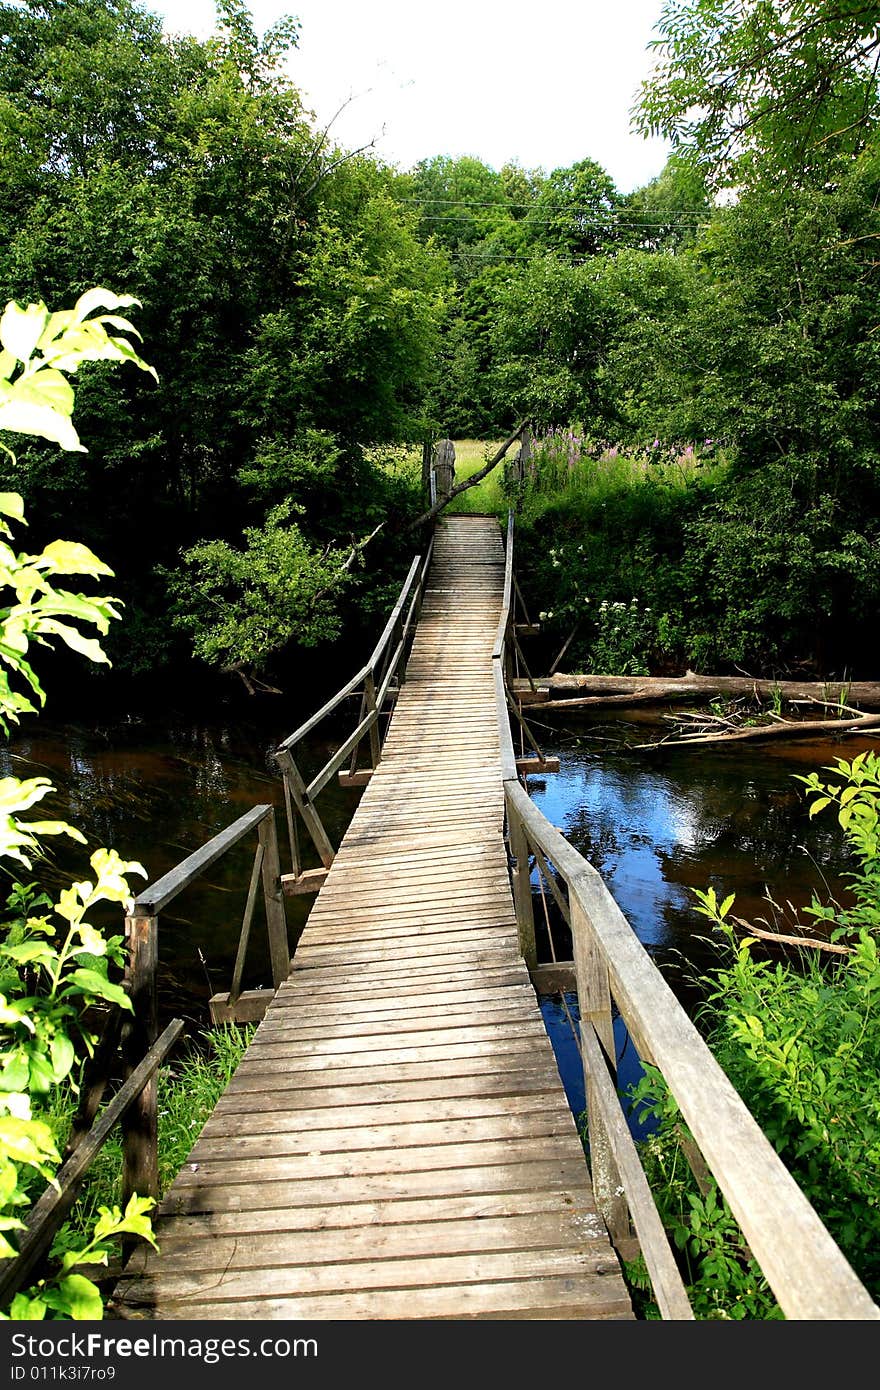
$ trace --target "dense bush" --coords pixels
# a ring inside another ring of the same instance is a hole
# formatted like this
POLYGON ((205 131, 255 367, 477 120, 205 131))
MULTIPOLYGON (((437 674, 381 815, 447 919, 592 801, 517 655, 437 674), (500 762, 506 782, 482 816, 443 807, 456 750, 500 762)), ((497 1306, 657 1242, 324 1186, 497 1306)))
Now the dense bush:
MULTIPOLYGON (((701 984, 706 1000, 698 1019, 711 1049, 787 1167, 873 1297, 880 1295, 880 1054, 880 834, 880 755, 870 752, 853 758, 802 778, 811 796, 810 815, 835 807, 854 863, 847 904, 815 897, 807 910, 807 933, 846 948, 846 954, 828 956, 806 946, 790 958, 771 962, 762 943, 732 926, 733 896, 720 903, 714 890, 698 891, 699 909, 712 924, 721 962, 701 984)), ((682 1151, 683 1120, 657 1072, 651 1067, 633 1093, 635 1103, 653 1112, 659 1127, 643 1147, 646 1167, 657 1190, 662 1214, 679 1250, 699 1317, 770 1318, 781 1316, 715 1184, 702 1193, 682 1151)))

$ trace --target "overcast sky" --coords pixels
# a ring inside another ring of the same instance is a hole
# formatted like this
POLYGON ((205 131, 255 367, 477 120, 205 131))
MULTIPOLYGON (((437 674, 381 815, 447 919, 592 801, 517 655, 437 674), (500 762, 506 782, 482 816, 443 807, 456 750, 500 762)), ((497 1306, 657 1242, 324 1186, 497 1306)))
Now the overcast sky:
MULTIPOLYGON (((653 58, 647 49, 663 0, 473 0, 293 0, 251 0, 250 9, 258 33, 287 12, 301 19, 300 43, 290 62, 291 75, 324 126, 344 107, 331 128, 338 144, 350 149, 374 142, 376 154, 403 169, 431 155, 475 155, 496 170, 509 161, 548 171, 590 156, 609 172, 622 193, 644 184, 661 171, 669 150, 664 141, 641 139, 631 132, 629 115, 640 81, 649 73, 653 58)), ((145 7, 163 16, 166 29, 207 36, 214 27, 214 0, 144 0, 145 7)))

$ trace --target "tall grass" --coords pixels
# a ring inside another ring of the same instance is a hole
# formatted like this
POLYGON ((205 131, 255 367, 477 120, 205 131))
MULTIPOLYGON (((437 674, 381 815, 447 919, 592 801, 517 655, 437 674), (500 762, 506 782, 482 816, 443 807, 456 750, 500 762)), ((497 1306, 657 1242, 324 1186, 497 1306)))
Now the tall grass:
POLYGON ((623 493, 651 485, 670 491, 683 490, 698 480, 709 483, 718 481, 727 470, 726 459, 711 440, 686 444, 662 445, 658 439, 648 446, 634 448, 595 442, 571 429, 555 428, 535 438, 532 457, 518 491, 519 509, 529 517, 537 516, 551 503, 567 501, 573 504, 601 502, 603 497, 623 493))
MULTIPOLYGON (((509 503, 503 488, 504 460, 496 466, 488 476, 472 488, 455 497, 445 510, 449 514, 489 514, 506 515, 509 503)), ((455 449, 455 485, 459 485, 481 469, 497 451, 502 441, 482 441, 462 439, 453 441, 455 449)), ((507 457, 512 457, 517 449, 512 445, 507 457)))
MULTIPOLYGON (((183 1166, 200 1132, 235 1070, 254 1032, 254 1027, 226 1025, 205 1030, 197 1040, 190 1040, 181 1059, 161 1069, 158 1076, 159 1135, 158 1139, 160 1196, 164 1194, 183 1166)), ((98 1216, 99 1207, 119 1205, 123 1156, 118 1126, 108 1139, 88 1171, 82 1188, 66 1224, 66 1231, 72 1235, 90 1234, 98 1216)), ((40 1115, 51 1125, 60 1148, 65 1145, 77 1098, 68 1091, 50 1115, 40 1115)))

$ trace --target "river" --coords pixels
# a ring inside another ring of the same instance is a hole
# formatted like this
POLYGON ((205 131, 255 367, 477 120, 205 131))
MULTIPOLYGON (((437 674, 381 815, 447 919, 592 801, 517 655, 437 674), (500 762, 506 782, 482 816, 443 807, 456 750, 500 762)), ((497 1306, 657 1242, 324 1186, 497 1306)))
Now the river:
MULTIPOLYGON (((737 916, 786 928, 815 892, 845 894, 846 859, 842 835, 832 813, 810 820, 798 775, 875 745, 869 738, 745 745, 727 749, 676 749, 647 753, 632 746, 657 734, 658 711, 627 710, 590 718, 547 716, 533 725, 544 752, 560 757, 561 771, 529 780, 529 792, 542 811, 599 870, 641 941, 687 1008, 699 995, 690 978, 716 962, 704 919, 694 910, 693 889, 714 885, 720 896, 735 892, 737 916)), ((158 723, 134 715, 63 724, 32 717, 0 751, 0 774, 49 777, 55 789, 39 810, 76 824, 88 836, 88 848, 58 838, 50 859, 28 876, 54 888, 87 873, 86 854, 97 845, 113 846, 124 858, 141 861, 151 882, 257 802, 276 805, 283 868, 287 868, 283 799, 271 752, 290 730, 280 706, 261 706, 260 718, 181 719, 158 723)), ((182 1014, 193 1032, 206 1025, 208 996, 229 986, 254 847, 246 841, 212 867, 203 880, 170 905, 160 920, 161 1014, 182 1014)), ((567 1019, 558 1001, 542 1005, 573 1110, 583 1109, 579 1069, 567 1019)), ((321 796, 320 809, 331 838, 338 843, 360 794, 331 784, 321 796)), ((258 912, 244 982, 249 989, 270 984, 268 952, 258 912)), ((292 941, 305 921, 311 898, 287 900, 292 941)), ((330 745, 315 743, 305 753, 306 774, 322 765, 330 745)), ((624 1079, 634 1079, 638 1066, 620 1035, 624 1079)), ((98 918, 104 928, 121 929, 121 910, 113 906, 98 918)), ((556 944, 559 958, 567 954, 564 940, 556 944)), ((545 937, 541 956, 551 958, 545 937)))

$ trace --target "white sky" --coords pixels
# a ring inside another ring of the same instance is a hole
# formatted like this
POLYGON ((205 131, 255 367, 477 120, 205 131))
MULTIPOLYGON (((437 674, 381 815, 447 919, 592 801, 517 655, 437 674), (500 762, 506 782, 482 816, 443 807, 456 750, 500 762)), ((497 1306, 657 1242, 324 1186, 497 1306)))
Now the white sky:
MULTIPOLYGON (((290 73, 323 127, 344 107, 331 128, 336 142, 349 150, 373 142, 377 156, 402 168, 436 155, 474 155, 497 170, 507 161, 548 171, 588 157, 598 161, 624 193, 647 182, 662 170, 670 147, 663 141, 642 139, 631 132, 629 114, 640 82, 649 73, 653 59, 647 49, 663 0, 498 0, 280 0, 251 0, 250 11, 258 33, 287 12, 301 19, 299 46, 290 59, 290 73)), ((147 9, 162 16, 167 30, 206 36, 214 29, 214 0, 143 0, 147 9)))

